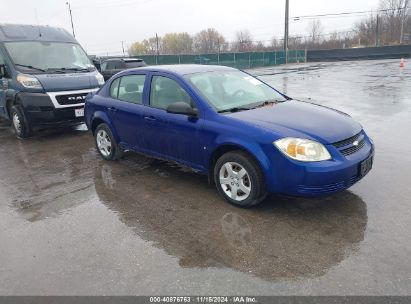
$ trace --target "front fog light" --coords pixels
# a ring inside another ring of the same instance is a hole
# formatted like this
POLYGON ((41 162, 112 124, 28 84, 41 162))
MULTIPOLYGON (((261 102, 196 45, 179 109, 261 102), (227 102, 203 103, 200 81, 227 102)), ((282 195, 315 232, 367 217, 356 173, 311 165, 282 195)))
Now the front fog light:
POLYGON ((318 142, 306 139, 294 138, 285 138, 278 140, 273 143, 282 153, 291 158, 299 161, 310 162, 322 161, 331 159, 331 156, 325 146, 318 142))

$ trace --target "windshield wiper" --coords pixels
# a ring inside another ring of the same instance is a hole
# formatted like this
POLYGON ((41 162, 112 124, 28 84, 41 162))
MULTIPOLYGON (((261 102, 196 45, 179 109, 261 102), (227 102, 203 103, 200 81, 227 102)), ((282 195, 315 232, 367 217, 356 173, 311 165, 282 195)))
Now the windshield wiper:
POLYGON ((218 111, 218 113, 232 112, 231 113, 242 111, 250 110, 252 108, 244 107, 234 107, 232 108, 226 109, 218 111))
POLYGON ((40 70, 38 71, 46 72, 46 70, 41 68, 36 67, 29 65, 19 64, 17 63, 14 65, 27 68, 35 70, 40 70))
POLYGON ((275 99, 271 100, 267 100, 260 103, 253 107, 251 108, 254 109, 259 108, 267 106, 277 104, 285 101, 287 100, 280 100, 275 99))
POLYGON ((272 105, 286 101, 287 99, 283 100, 271 99, 273 100, 268 100, 261 102, 257 104, 254 103, 254 105, 250 107, 235 107, 218 111, 218 113, 233 112, 243 111, 250 110, 267 106, 272 105))
POLYGON ((90 68, 75 68, 64 67, 60 68, 50 68, 46 69, 49 71, 50 70, 55 72, 64 73, 72 71, 92 71, 92 69, 90 68))

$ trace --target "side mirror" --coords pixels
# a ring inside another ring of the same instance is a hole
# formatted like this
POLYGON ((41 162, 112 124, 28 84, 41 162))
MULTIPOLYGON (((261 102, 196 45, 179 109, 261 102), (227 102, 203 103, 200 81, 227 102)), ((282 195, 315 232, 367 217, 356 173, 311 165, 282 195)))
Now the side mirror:
POLYGON ((198 116, 198 110, 193 108, 188 104, 185 102, 176 102, 169 105, 166 110, 168 113, 179 114, 195 117, 198 116))

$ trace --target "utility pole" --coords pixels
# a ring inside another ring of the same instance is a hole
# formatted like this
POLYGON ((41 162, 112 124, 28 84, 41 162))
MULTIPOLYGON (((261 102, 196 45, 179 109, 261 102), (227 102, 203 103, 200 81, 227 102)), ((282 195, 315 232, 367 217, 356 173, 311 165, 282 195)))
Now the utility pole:
POLYGON ((376 25, 375 46, 378 47, 379 45, 379 15, 377 12, 376 21, 376 25))
POLYGON ((72 12, 71 7, 69 2, 66 2, 66 4, 68 7, 70 15, 72 29, 73 35, 74 38, 75 36, 74 27, 73 23, 72 12))
POLYGON ((286 65, 288 62, 288 45, 289 27, 289 0, 286 0, 285 9, 285 23, 284 42, 285 60, 286 65))
POLYGON ((404 31, 405 15, 404 17, 403 15, 401 24, 400 39, 400 44, 403 44, 404 36, 404 31))
POLYGON ((156 34, 156 64, 158 64, 159 48, 159 40, 157 32, 156 34))
POLYGON ((123 54, 123 57, 127 57, 125 55, 124 42, 125 41, 121 41, 123 54))

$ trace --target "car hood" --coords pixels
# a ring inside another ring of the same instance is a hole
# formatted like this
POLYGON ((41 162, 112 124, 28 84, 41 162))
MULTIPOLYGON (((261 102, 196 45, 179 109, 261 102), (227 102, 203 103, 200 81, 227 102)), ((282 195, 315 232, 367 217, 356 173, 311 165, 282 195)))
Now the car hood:
POLYGON ((52 74, 35 74, 36 78, 39 80, 46 92, 57 91, 80 90, 84 89, 95 88, 99 86, 96 78, 97 72, 93 71, 94 72, 78 73, 52 74))
POLYGON ((291 100, 288 101, 256 109, 227 114, 228 116, 237 119, 259 126, 272 131, 282 137, 293 136, 306 136, 324 143, 334 143, 348 138, 360 132, 362 128, 360 124, 352 119, 350 116, 337 110, 318 105, 299 101, 291 100))

